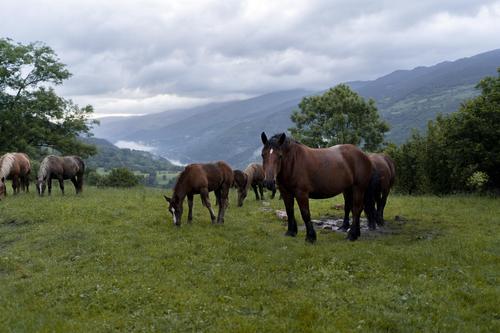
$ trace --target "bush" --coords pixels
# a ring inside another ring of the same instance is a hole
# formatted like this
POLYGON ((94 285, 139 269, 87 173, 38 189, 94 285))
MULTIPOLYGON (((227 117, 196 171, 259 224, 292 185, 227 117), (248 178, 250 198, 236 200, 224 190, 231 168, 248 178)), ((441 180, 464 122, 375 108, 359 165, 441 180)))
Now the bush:
POLYGON ((484 191, 489 180, 489 179, 488 175, 484 172, 480 171, 475 171, 467 180, 467 187, 471 190, 475 192, 482 192, 484 191))
POLYGON ((137 176, 135 176, 133 172, 125 168, 118 168, 113 170, 106 176, 101 176, 96 173, 96 185, 99 187, 133 187, 139 185, 139 180, 137 176))

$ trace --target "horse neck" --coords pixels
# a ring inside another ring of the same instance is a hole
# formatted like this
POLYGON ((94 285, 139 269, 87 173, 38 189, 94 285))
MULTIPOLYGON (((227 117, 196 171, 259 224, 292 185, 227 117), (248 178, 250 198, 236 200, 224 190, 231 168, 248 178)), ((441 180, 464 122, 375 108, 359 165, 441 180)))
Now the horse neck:
POLYGON ((179 203, 182 203, 187 194, 187 192, 185 188, 184 189, 183 179, 179 178, 179 179, 174 188, 173 199, 179 203))
POLYGON ((293 173, 295 167, 295 163, 297 155, 300 154, 302 147, 294 142, 289 142, 287 147, 286 148, 285 154, 283 154, 281 165, 281 168, 278 174, 285 174, 285 173, 289 175, 293 173))

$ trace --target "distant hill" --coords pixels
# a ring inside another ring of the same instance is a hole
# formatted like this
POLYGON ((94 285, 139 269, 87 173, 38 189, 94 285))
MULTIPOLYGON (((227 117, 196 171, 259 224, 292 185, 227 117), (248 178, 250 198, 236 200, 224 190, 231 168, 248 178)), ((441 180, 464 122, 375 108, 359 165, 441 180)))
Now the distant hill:
MULTIPOLYGON (((154 147, 160 155, 187 163, 195 161, 210 161, 224 159, 236 167, 243 167, 252 160, 258 160, 260 156, 260 132, 265 131, 269 134, 285 131, 292 125, 290 115, 304 96, 319 93, 305 90, 291 90, 271 93, 245 100, 213 104, 182 110, 177 110, 131 118, 109 118, 101 120, 101 126, 95 129, 96 136, 103 137, 114 142, 122 140, 139 142, 154 147)), ((412 128, 425 129, 426 123, 440 113, 446 114, 457 110, 461 102, 478 94, 474 87, 481 78, 490 75, 496 75, 496 68, 500 66, 500 50, 495 50, 471 57, 427 67, 418 67, 412 70, 400 70, 372 81, 355 81, 346 83, 363 96, 375 99, 381 115, 392 127, 386 138, 390 141, 401 143, 409 136, 412 128)))
POLYGON ((397 143, 403 143, 410 133, 412 128, 425 129, 427 122, 435 118, 438 113, 446 114, 456 111, 462 101, 475 96, 479 93, 474 87, 484 76, 496 76, 496 70, 500 65, 500 49, 470 57, 457 60, 452 62, 448 61, 429 67, 418 67, 412 70, 399 70, 372 81, 360 81, 349 83, 351 87, 364 97, 374 99, 382 116, 391 126, 391 131, 388 135, 388 139, 397 143))
POLYGON ((82 140, 97 147, 98 153, 94 156, 90 157, 85 160, 87 167, 94 169, 101 167, 107 169, 125 167, 129 169, 148 173, 153 171, 162 170, 176 171, 183 168, 174 165, 164 158, 152 154, 148 152, 128 149, 122 149, 115 146, 105 139, 91 138, 84 138, 82 140))

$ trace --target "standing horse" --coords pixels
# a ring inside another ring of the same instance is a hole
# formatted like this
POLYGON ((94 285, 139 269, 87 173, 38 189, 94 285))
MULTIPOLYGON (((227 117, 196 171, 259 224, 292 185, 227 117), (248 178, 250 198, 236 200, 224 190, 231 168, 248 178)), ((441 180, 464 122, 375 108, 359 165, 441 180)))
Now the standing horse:
POLYGON ((77 156, 62 156, 48 155, 42 161, 38 172, 37 181, 37 190, 39 195, 42 196, 45 191, 47 185, 48 187, 48 194, 51 195, 52 185, 52 179, 58 179, 62 194, 64 195, 64 180, 69 179, 74 185, 77 194, 81 193, 83 188, 83 178, 85 170, 85 165, 82 159, 77 156))
POLYGON ((234 172, 234 182, 238 190, 238 205, 239 207, 243 206, 243 202, 246 197, 248 193, 248 189, 252 187, 256 197, 256 200, 264 200, 263 186, 264 176, 264 171, 262 165, 255 163, 250 163, 244 171, 236 170, 234 172), (258 196, 260 191, 260 197, 258 196))
MULTIPOLYGON (((355 241, 360 235, 360 215, 363 209, 366 191, 370 184, 372 173, 372 166, 370 160, 359 148, 349 144, 338 145, 328 148, 310 148, 287 137, 284 133, 275 135, 268 140, 266 134, 262 131, 261 138, 264 145, 262 151, 263 165, 265 173, 264 185, 271 190, 277 183, 286 208, 288 219, 288 229, 285 235, 295 237, 298 230, 294 214, 294 199, 296 199, 306 227, 306 240, 312 243, 316 241, 316 234, 311 221, 309 206, 309 199, 320 199, 329 198, 341 193, 353 204, 349 208, 353 214, 353 223, 348 232, 348 239, 355 241)), ((374 210, 369 208, 367 214, 370 220, 374 219, 374 210)))
POLYGON ((172 213, 174 225, 180 226, 183 210, 183 201, 187 195, 189 208, 188 219, 189 224, 192 220, 193 197, 196 193, 200 195, 202 203, 209 211, 212 223, 215 223, 215 215, 211 207, 208 193, 214 190, 219 207, 217 223, 223 224, 225 211, 228 205, 228 198, 229 190, 233 182, 233 172, 230 166, 222 161, 214 163, 200 164, 191 164, 185 167, 179 176, 174 188, 173 197, 171 198, 164 196, 169 205, 168 210, 172 213))
POLYGON ((18 194, 22 188, 23 191, 29 192, 29 175, 31 171, 31 164, 28 155, 21 153, 7 153, 0 157, 0 182, 3 183, 4 195, 8 195, 7 194, 5 183, 5 179, 12 179, 12 186, 14 194, 18 194))
POLYGON ((384 210, 390 190, 395 182, 396 171, 395 173, 395 164, 393 160, 388 156, 384 154, 370 154, 369 158, 378 177, 376 182, 374 192, 374 196, 376 204, 376 221, 378 225, 384 225, 384 210))

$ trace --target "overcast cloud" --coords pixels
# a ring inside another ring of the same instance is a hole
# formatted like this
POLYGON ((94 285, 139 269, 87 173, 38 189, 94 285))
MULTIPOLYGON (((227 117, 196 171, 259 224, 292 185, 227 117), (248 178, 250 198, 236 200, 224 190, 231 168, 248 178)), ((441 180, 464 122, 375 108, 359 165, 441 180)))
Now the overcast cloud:
POLYGON ((211 1, 207 0, 179 1, 66 1, 3 1, 0 5, 0 35, 21 42, 42 41, 52 47, 74 75, 58 91, 80 104, 93 104, 97 114, 141 114, 203 104, 209 102, 242 98, 273 91, 297 88, 324 89, 343 81, 372 79, 397 69, 409 69, 421 65, 431 65, 444 60, 454 60, 500 47, 500 1, 444 0, 397 1, 315 0, 279 1, 211 1))

